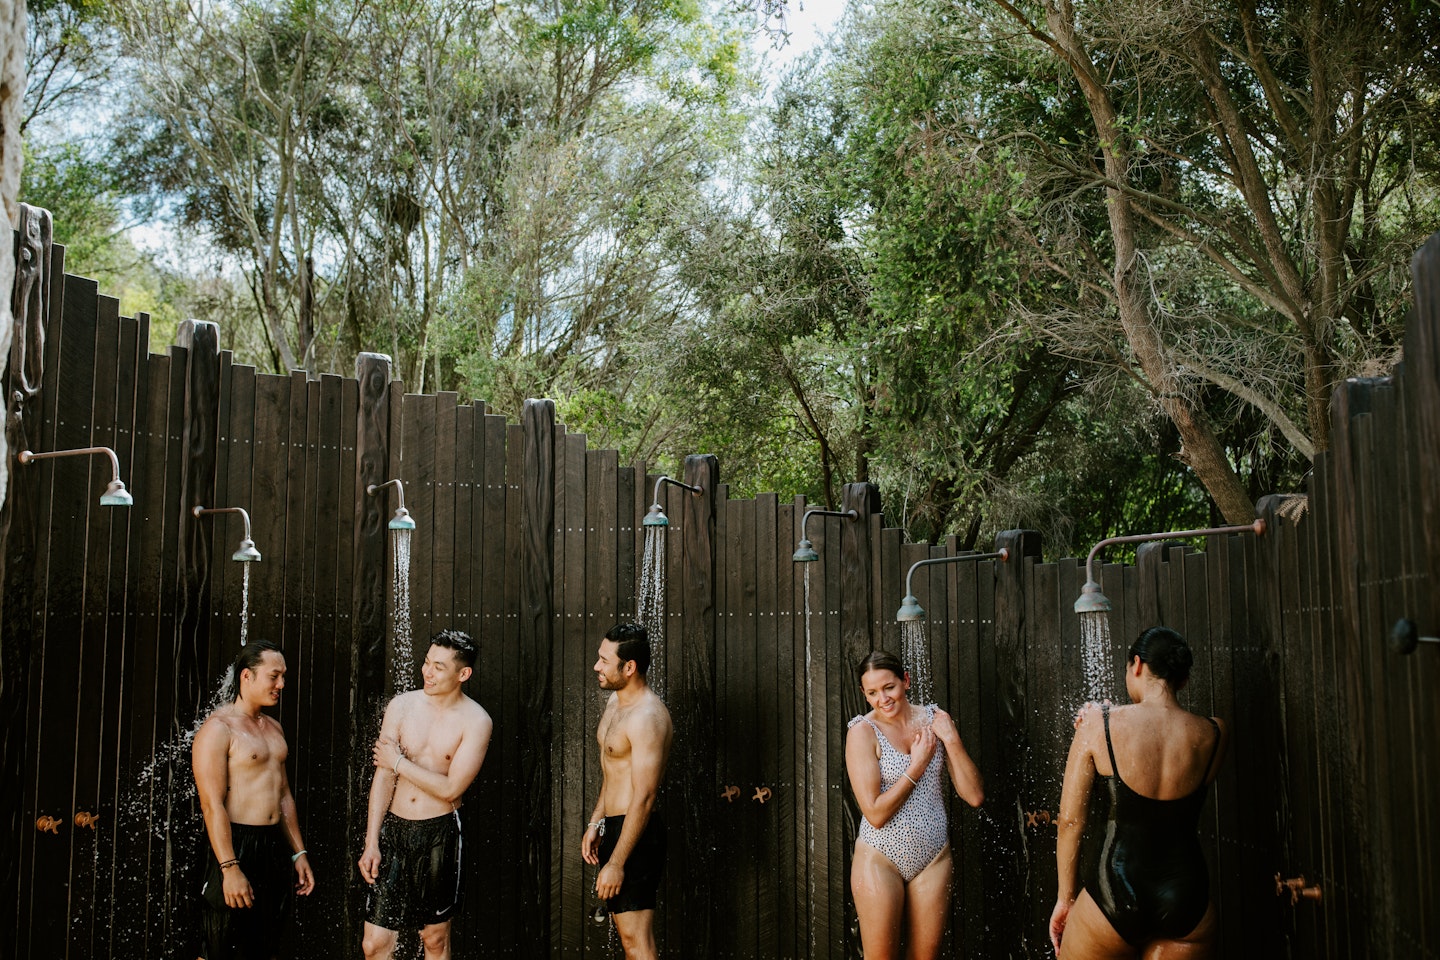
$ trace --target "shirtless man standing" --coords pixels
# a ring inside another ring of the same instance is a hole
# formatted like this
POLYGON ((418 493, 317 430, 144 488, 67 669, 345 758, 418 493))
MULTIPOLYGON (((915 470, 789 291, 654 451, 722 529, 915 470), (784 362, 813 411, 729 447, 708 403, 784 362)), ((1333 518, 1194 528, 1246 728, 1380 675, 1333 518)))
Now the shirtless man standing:
POLYGON ((473 640, 462 632, 446 630, 434 636, 422 667, 423 689, 400 694, 388 703, 373 754, 376 769, 369 800, 365 849, 358 862, 362 876, 370 885, 362 948, 368 960, 393 958, 399 929, 419 928, 426 960, 449 960, 451 920, 459 906, 461 891, 461 827, 457 806, 483 764, 494 724, 487 712, 460 689, 472 673, 477 651, 473 640))
POLYGON ((672 722, 666 705, 648 686, 646 675, 651 657, 646 629, 636 624, 618 624, 604 635, 595 667, 601 689, 612 690, 597 728, 603 778, 600 795, 582 841, 582 858, 591 865, 602 864, 596 883, 597 894, 605 900, 629 960, 651 960, 657 956, 653 927, 656 896, 665 858, 665 827, 655 805, 672 738, 672 722))
POLYGON ((270 960, 278 956, 280 938, 293 904, 292 891, 307 896, 314 888, 314 878, 303 843, 285 766, 288 750, 280 724, 260 711, 279 702, 286 670, 285 658, 273 642, 256 640, 243 647, 231 669, 236 700, 215 710, 198 729, 192 744, 192 765, 210 847, 201 894, 206 960, 270 960))

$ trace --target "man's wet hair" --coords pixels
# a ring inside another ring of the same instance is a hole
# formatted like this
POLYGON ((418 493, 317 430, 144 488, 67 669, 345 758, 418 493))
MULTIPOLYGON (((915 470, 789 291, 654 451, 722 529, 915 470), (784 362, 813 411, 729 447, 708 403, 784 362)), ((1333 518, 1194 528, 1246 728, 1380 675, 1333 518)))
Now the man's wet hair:
POLYGON ((856 678, 863 683, 863 676, 868 672, 875 670, 887 671, 891 672, 899 679, 903 680, 906 674, 904 666, 900 658, 894 654, 884 650, 875 650, 865 656, 856 667, 856 678))
POLYGON ((283 652, 277 643, 267 639, 254 639, 242 646, 232 666, 230 681, 234 696, 233 702, 240 699, 240 682, 242 670, 248 670, 255 674, 266 652, 274 652, 283 656, 283 652))
POLYGON ((1143 631, 1131 647, 1129 653, 1130 658, 1138 657, 1149 668, 1154 676, 1166 680, 1173 691, 1178 691, 1186 684, 1193 662, 1193 655, 1187 643, 1179 633, 1167 627, 1157 626, 1143 631))
POLYGON ((646 675, 650 664, 651 652, 648 634, 644 626, 632 623, 618 623, 605 634, 605 639, 616 643, 618 659, 622 665, 629 660, 635 662, 637 673, 642 677, 646 675))
POLYGON ((435 634, 431 639, 430 644, 450 649, 454 652, 454 658, 461 666, 468 667, 473 669, 478 651, 475 643, 471 637, 463 631, 448 629, 435 634))

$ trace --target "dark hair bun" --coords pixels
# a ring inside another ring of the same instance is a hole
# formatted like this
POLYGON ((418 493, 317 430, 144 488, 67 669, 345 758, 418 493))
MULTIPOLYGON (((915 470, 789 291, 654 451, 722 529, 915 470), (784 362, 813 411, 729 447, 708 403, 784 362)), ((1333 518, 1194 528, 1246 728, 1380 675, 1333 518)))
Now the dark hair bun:
POLYGON ((1193 662, 1193 654, 1185 640, 1175 631, 1166 627, 1152 627, 1141 634, 1130 649, 1130 657, 1138 656, 1154 675, 1167 681, 1173 689, 1179 689, 1187 681, 1193 662))

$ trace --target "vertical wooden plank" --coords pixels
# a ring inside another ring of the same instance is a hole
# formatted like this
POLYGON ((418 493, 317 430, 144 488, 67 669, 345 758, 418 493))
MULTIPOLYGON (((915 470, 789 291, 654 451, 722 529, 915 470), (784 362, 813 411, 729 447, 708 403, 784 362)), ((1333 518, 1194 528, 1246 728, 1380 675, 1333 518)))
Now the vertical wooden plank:
MULTIPOLYGON (((780 576, 780 560, 777 549, 776 496, 762 493, 753 503, 754 527, 748 534, 753 551, 754 683, 758 699, 756 711, 761 728, 756 754, 757 782, 770 788, 769 798, 758 805, 761 816, 755 862, 758 912, 756 956, 782 957, 790 954, 790 918, 781 897, 781 881, 788 853, 783 840, 792 828, 794 794, 786 766, 785 743, 791 724, 794 688, 788 646, 782 656, 776 626, 776 602, 780 576)), ((784 562, 790 564, 788 552, 784 562)))
MULTIPOLYGON (((400 475, 404 478, 407 505, 417 525, 412 535, 411 573, 410 584, 412 644, 417 648, 425 644, 429 637, 445 626, 433 607, 437 519, 437 398, 422 394, 406 394, 404 398, 402 460, 400 475)), ((393 690, 414 689, 419 686, 419 657, 413 648, 407 657, 402 651, 392 651, 392 670, 400 671, 408 667, 408 676, 392 676, 393 690)))
MULTIPOLYGON (((109 956, 116 919, 117 883, 121 871, 119 819, 126 788, 133 782, 127 769, 126 730, 133 690, 126 667, 133 655, 134 633, 128 629, 134 602, 134 537, 141 525, 134 507, 110 512, 111 548, 107 581, 105 672, 104 688, 106 728, 102 749, 103 757, 96 808, 105 829, 97 825, 99 856, 95 859, 97 879, 95 925, 88 955, 99 957, 109 956)), ((137 435, 145 412, 137 403, 137 385, 144 360, 138 339, 139 323, 123 317, 118 319, 119 334, 116 350, 116 381, 113 443, 120 462, 122 479, 133 483, 137 435)))
MULTIPOLYGON (((463 405, 456 408, 453 434, 455 447, 453 469, 448 481, 452 487, 453 521, 448 530, 450 563, 448 580, 452 606, 451 623, 478 641, 480 634, 478 622, 472 622, 472 615, 478 612, 477 598, 472 595, 473 568, 475 561, 476 544, 471 539, 473 511, 476 505, 474 460, 475 422, 476 411, 473 406, 463 405)), ((479 701, 480 681, 473 673, 466 685, 467 695, 479 701)))
POLYGON ((197 506, 221 506, 214 503, 219 409, 219 332, 215 324, 192 320, 183 322, 177 330, 177 342, 185 356, 185 392, 182 431, 183 462, 181 472, 181 558, 183 580, 180 601, 180 632, 176 638, 173 657, 176 708, 174 733, 190 726, 203 708, 207 696, 205 672, 209 664, 209 627, 211 595, 210 567, 213 562, 212 545, 221 514, 195 518, 190 511, 197 506))
MULTIPOLYGON (((979 674, 978 647, 989 640, 989 626, 983 622, 979 606, 979 582, 994 582, 994 561, 950 563, 947 578, 947 621, 950 625, 950 674, 944 706, 955 722, 966 749, 984 772, 994 758, 978 754, 979 700, 979 674)), ((981 937, 984 925, 983 879, 984 859, 980 854, 977 816, 952 799, 950 829, 955 878, 951 906, 951 942, 961 955, 976 956, 983 948, 981 937)))
MULTIPOLYGON (((460 628, 455 618, 454 589, 455 562, 457 437, 458 395, 442 391, 434 399, 433 547, 430 552, 432 562, 430 579, 432 584, 431 604, 433 629, 460 628)), ((417 666, 424 658, 417 653, 417 666)))
MULTIPOLYGON (((32 894, 29 941, 33 948, 68 942, 67 925, 77 898, 69 877, 77 832, 71 829, 76 770, 74 725, 81 698, 74 665, 81 662, 86 561, 86 532, 95 502, 95 471, 91 456, 77 456, 34 462, 23 469, 40 471, 42 489, 48 489, 52 509, 40 528, 49 545, 39 575, 44 580, 43 595, 34 599, 45 614, 36 656, 32 656, 31 710, 35 768, 27 777, 34 793, 21 829, 35 832, 37 818, 47 816, 60 820, 65 828, 40 834, 35 842, 28 882, 21 885, 32 894)), ((51 428, 55 452, 89 446, 92 400, 89 389, 68 389, 92 382, 96 360, 97 296, 94 283, 67 276, 63 318, 64 329, 57 360, 46 362, 46 392, 57 392, 51 428)))
MULTIPOLYGON (((1422 472, 1434 470, 1434 451, 1421 448, 1416 441, 1416 378, 1434 375, 1433 370, 1420 371, 1404 363, 1396 378, 1396 439, 1392 447, 1400 492, 1395 514, 1400 524, 1397 581, 1386 591, 1391 620, 1424 618, 1434 570, 1428 569, 1424 538, 1427 532, 1420 529, 1422 472)), ((1411 657, 1397 668, 1403 679, 1410 708, 1411 741, 1414 747, 1416 806, 1421 808, 1440 788, 1440 751, 1420 731, 1440 729, 1440 699, 1434 691, 1440 690, 1440 657, 1411 657)), ((1434 903, 1440 896, 1440 851, 1433 817, 1416 817, 1415 824, 1420 837, 1415 841, 1421 869, 1415 883, 1420 903, 1434 903)), ((1440 932, 1440 922, 1428 914, 1422 919, 1421 942, 1432 942, 1440 932)))
MULTIPOLYGON (((68 815, 73 831, 70 871, 71 901, 67 920, 68 952, 79 956, 91 951, 97 908, 97 878, 104 868, 98 859, 102 848, 95 828, 83 829, 73 823, 78 810, 93 814, 99 807, 107 716, 104 704, 116 678, 108 675, 107 613, 115 514, 127 514, 127 509, 96 506, 89 510, 85 534, 85 568, 81 585, 80 662, 95 666, 77 673, 77 712, 73 719, 75 779, 68 815)), ((117 357, 119 348, 118 303, 109 297, 97 297, 94 352, 95 364, 91 390, 87 445, 116 446, 117 357)), ((105 460, 95 456, 90 464, 92 490, 103 490, 111 475, 105 460)))
MULTIPOLYGON (((815 789, 813 756, 814 734, 814 707, 817 665, 813 663, 809 617, 810 584, 814 562, 804 562, 791 566, 794 573, 790 596, 793 612, 789 624, 796 682, 800 695, 793 726, 795 748, 791 767, 797 790, 796 813, 796 838, 794 855, 796 935, 796 956, 817 956, 815 865, 823 857, 817 856, 814 834, 815 789)), ((791 531, 786 546, 798 543, 805 504, 803 498, 796 496, 782 514, 783 528, 791 531)))
POLYGON ((702 488, 702 494, 682 497, 683 563, 682 567, 683 619, 677 664, 672 665, 678 713, 675 717, 675 739, 671 762, 671 782, 679 781, 685 814, 682 830, 686 883, 678 903, 671 904, 671 911, 684 918, 689 956, 706 960, 715 955, 712 914, 714 857, 711 835, 716 814, 717 783, 715 765, 714 694, 715 658, 715 531, 719 476, 718 461, 711 455, 691 455, 686 457, 684 482, 702 488))
POLYGON ((1360 585, 1365 596, 1365 642, 1361 648, 1371 662, 1379 693, 1387 702, 1386 728, 1376 732, 1390 743, 1390 790, 1394 881, 1390 905, 1400 952, 1412 952, 1416 945, 1428 943, 1429 909, 1419 895, 1423 885, 1424 859, 1420 822, 1428 813, 1418 790, 1418 744, 1406 668, 1377 638, 1384 638, 1404 609, 1398 574, 1402 527, 1396 510, 1404 490, 1394 452, 1398 439, 1396 397, 1391 381, 1377 382, 1367 431, 1357 438, 1357 452, 1365 467, 1365 496, 1361 511, 1365 518, 1364 545, 1367 575, 1360 585))
MULTIPOLYGON (((1023 805, 1025 811, 1056 810, 1064 766, 1064 750, 1068 748, 1067 733, 1073 733, 1058 716, 1065 679, 1061 674, 1065 660, 1065 634, 1077 635, 1079 629, 1069 624, 1077 618, 1072 609, 1081 581, 1078 563, 1068 557, 1056 563, 1036 565, 1032 599, 1034 615, 1028 648, 1026 689, 1030 707, 1026 714, 1027 738, 1032 753, 1023 805)), ((1038 816, 1033 826, 1027 817, 1023 828, 1027 836, 1028 888, 1024 896, 1025 942, 1031 951, 1042 954, 1050 910, 1054 906, 1051 891, 1058 889, 1055 856, 1055 829, 1038 816)))
POLYGON ((584 780, 569 773, 585 769, 590 691, 580 686, 586 654, 587 572, 590 541, 587 491, 589 466, 584 435, 563 433, 557 438, 555 529, 557 579, 555 583, 556 630, 554 657, 555 681, 560 687, 555 707, 555 747, 552 753, 552 809, 559 827, 554 833, 552 880, 554 935, 562 957, 580 957, 584 944, 585 893, 581 866, 569 852, 578 848, 589 811, 580 790, 584 780))
MULTIPOLYGON (((357 406, 354 425, 353 484, 350 504, 353 528, 350 544, 351 565, 350 630, 345 656, 350 690, 349 766, 345 776, 347 804, 345 851, 347 855, 343 877, 354 882, 353 850, 363 849, 366 826, 366 805, 374 768, 365 762, 369 747, 378 730, 386 692, 386 549, 387 519, 382 508, 383 500, 368 493, 368 488, 386 481, 391 457, 391 420, 400 412, 391 410, 390 358, 382 354, 362 353, 356 360, 357 406)), ((343 897, 344 941, 353 954, 362 924, 361 907, 356 897, 343 897)))
POLYGON ((129 881, 118 883, 110 945, 113 956, 116 943, 149 943, 153 907, 146 894, 150 877, 154 791, 161 773, 155 754, 157 731, 164 731, 164 722, 157 716, 156 695, 160 643, 159 618, 163 582, 169 572, 161 562, 167 528, 174 529, 179 517, 169 517, 165 509, 168 492, 166 462, 171 358, 147 355, 140 370, 136 389, 137 432, 128 482, 134 489, 137 529, 132 579, 135 601, 126 618, 126 633, 134 639, 123 667, 128 678, 122 761, 128 782, 135 784, 116 808, 117 861, 129 881))
MULTIPOLYGON (((348 705, 349 685, 337 682, 337 672, 348 680, 349 656, 345 647, 344 670, 337 669, 337 641, 341 634, 341 607, 348 613, 351 599, 339 576, 339 556, 350 552, 354 461, 344 457, 342 438, 354 432, 344 430, 345 381, 334 375, 324 375, 310 388, 319 392, 313 416, 317 431, 309 456, 314 462, 315 481, 311 511, 314 526, 313 595, 310 621, 306 625, 307 668, 302 675, 290 670, 295 694, 285 699, 299 701, 297 713, 304 718, 303 731, 296 729, 291 778, 307 847, 317 850, 311 862, 318 876, 341 877, 350 858, 344 821, 329 812, 334 798, 346 795, 343 768, 350 740, 348 724, 335 710, 337 702, 348 705)), ((340 890, 320 888, 304 910, 297 910, 292 938, 309 952, 317 954, 336 941, 331 925, 342 912, 340 890), (316 916, 323 910, 329 917, 316 916)))
POLYGON ((1028 868, 1020 831, 1024 821, 1009 812, 1022 807, 1026 791, 1024 758, 1029 750, 1024 721, 1028 707, 1026 684, 1028 646, 1034 630, 1029 622, 1029 595, 1042 545, 1037 531, 1006 530, 997 537, 997 546, 1007 549, 1012 559, 1000 568, 994 603, 994 644, 982 651, 982 684, 989 694, 982 702, 982 754, 997 759, 987 769, 987 807, 1004 812, 996 824, 996 854, 993 866, 994 884, 987 888, 985 956, 1004 956, 1017 949, 1022 941, 1021 931, 1028 913, 1022 902, 1024 877, 1028 868))
MULTIPOLYGON (((510 558, 522 557, 526 532, 522 482, 525 475, 526 445, 521 425, 508 425, 502 416, 487 416, 487 516, 503 517, 503 525, 488 542, 496 567, 503 575, 490 589, 499 588, 497 626, 506 640, 501 649, 504 676, 519 676, 525 655, 522 649, 525 639, 521 622, 523 600, 521 582, 523 566, 510 558)), ((506 837, 510 837, 512 862, 528 864, 531 838, 527 831, 529 811, 525 806, 529 790, 525 752, 529 741, 523 731, 525 700, 521 693, 505 688, 497 705, 503 718, 496 726, 512 732, 502 743, 507 771, 506 799, 501 815, 506 837)), ((548 923, 548 903, 542 913, 525 896, 524 884, 514 884, 506 899, 510 917, 521 917, 523 910, 537 910, 531 924, 548 923)), ((548 890, 548 875, 543 879, 548 890)))
POLYGON ((189 834, 197 812, 187 798, 193 777, 175 727, 178 708, 175 699, 173 664, 169 661, 179 629, 180 559, 184 517, 181 495, 181 473, 183 466, 182 425, 186 375, 184 357, 171 349, 165 404, 170 413, 166 420, 163 488, 165 493, 161 508, 163 540, 157 566, 161 570, 156 634, 156 672, 147 681, 155 693, 153 703, 155 759, 150 778, 151 790, 149 871, 147 949, 159 950, 162 944, 194 936, 193 914, 179 912, 179 902, 189 893, 184 870, 172 870, 172 841, 183 841, 189 834))
MULTIPOLYGON (((1246 622, 1236 617, 1236 612, 1243 609, 1244 591, 1237 597, 1231 589, 1234 567, 1243 555, 1236 550, 1239 538, 1225 537, 1208 551, 1206 568, 1212 653, 1210 712, 1228 726, 1234 722, 1234 648, 1237 642, 1236 624, 1246 622)), ((1217 911, 1223 916, 1229 913, 1229 892, 1238 868, 1236 843, 1240 832, 1237 779, 1228 768, 1217 779, 1212 789, 1213 799, 1206 822, 1216 839, 1216 850, 1211 872, 1211 892, 1217 911)), ((1216 950, 1223 953, 1227 948, 1227 926, 1222 921, 1216 950)))
POLYGON ((522 558, 519 679, 525 720, 521 761, 526 818, 519 933, 531 956, 547 956, 551 941, 551 784, 548 758, 552 728, 551 670, 554 623, 552 600, 554 560, 555 444, 554 404, 547 400, 527 400, 522 414, 523 472, 522 558))
MULTIPOLYGON (((1317 458, 1312 473, 1312 508, 1321 537, 1314 554, 1318 571, 1313 594, 1324 602, 1311 606, 1319 616, 1310 629, 1319 661, 1312 661, 1312 676, 1319 677, 1319 689, 1330 691, 1328 700, 1316 696, 1310 706, 1318 718, 1306 732, 1319 742, 1318 754, 1325 760, 1306 759, 1319 767, 1317 778, 1327 778, 1345 820, 1339 836, 1349 881, 1340 890, 1347 903, 1341 911, 1293 910, 1297 924, 1311 936, 1318 952, 1337 940, 1332 912, 1353 921, 1347 930, 1350 949, 1358 954, 1380 955, 1389 932, 1376 929, 1378 918, 1373 914, 1374 822, 1369 809, 1375 798, 1375 786, 1369 778, 1372 753, 1365 739, 1371 720, 1356 648, 1359 612, 1350 608, 1347 592, 1354 589, 1355 555, 1345 552, 1345 543, 1355 535, 1341 530, 1349 515, 1336 502, 1354 491, 1342 485, 1348 472, 1339 468, 1340 448, 1317 458)), ((1337 400, 1332 403, 1332 421, 1338 433, 1348 427, 1348 417, 1336 416, 1350 400, 1348 388, 1337 391, 1337 400)), ((1301 807, 1312 835, 1318 830, 1315 807, 1292 795, 1288 802, 1301 807)), ((1318 867, 1308 862, 1303 869, 1313 875, 1318 867)), ((1298 852, 1313 856, 1313 847, 1298 852)), ((1326 823, 1327 833, 1336 834, 1326 823)))

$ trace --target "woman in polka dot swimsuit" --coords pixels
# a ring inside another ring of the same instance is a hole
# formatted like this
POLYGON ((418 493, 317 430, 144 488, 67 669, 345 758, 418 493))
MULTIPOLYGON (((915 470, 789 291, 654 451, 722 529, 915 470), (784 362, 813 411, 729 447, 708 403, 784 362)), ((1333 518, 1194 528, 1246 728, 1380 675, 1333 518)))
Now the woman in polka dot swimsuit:
POLYGON ((866 960, 890 960, 899 956, 902 923, 909 922, 909 960, 926 960, 937 956, 947 921, 952 872, 943 781, 945 770, 962 800, 974 807, 983 802, 983 783, 978 768, 966 752, 952 718, 935 705, 913 706, 908 702, 909 677, 898 658, 881 650, 868 655, 856 670, 871 712, 851 719, 846 742, 846 768, 862 817, 850 875, 866 960))

